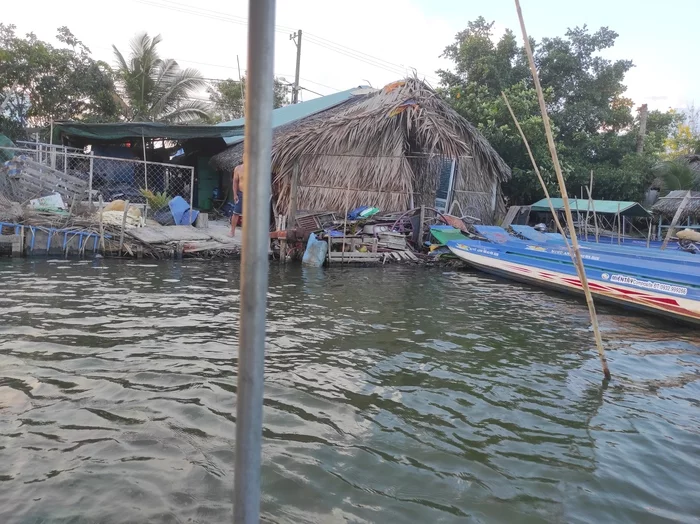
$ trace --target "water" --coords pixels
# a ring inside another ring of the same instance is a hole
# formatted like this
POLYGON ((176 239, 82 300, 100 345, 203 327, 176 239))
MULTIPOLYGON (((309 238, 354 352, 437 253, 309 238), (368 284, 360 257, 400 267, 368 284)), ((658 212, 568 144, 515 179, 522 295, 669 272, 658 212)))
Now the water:
MULTIPOLYGON (((272 266, 271 271, 263 468, 263 517, 269 523, 331 522, 694 522, 700 514, 696 485, 700 469, 700 338, 693 331, 602 307, 601 320, 614 382, 604 388, 583 302, 471 273, 396 267, 318 270, 272 266)), ((43 523, 230 522, 234 459, 238 278, 238 265, 195 261, 181 263, 22 261, 0 261, 0 520, 4 523, 43 523)))

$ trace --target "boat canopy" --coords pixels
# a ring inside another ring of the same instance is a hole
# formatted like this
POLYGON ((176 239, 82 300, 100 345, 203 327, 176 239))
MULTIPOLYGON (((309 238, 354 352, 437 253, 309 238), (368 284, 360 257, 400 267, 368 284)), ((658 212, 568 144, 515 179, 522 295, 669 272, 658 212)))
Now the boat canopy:
MULTIPOLYGON (((624 217, 647 218, 651 218, 651 212, 647 210, 639 203, 627 201, 601 200, 593 200, 589 202, 588 200, 577 200, 570 198, 569 201, 572 212, 578 212, 582 213, 595 211, 596 214, 608 214, 615 215, 619 214, 624 217)), ((547 199, 543 199, 531 205, 531 212, 550 212, 550 207, 547 199)), ((551 201, 554 208, 558 211, 563 211, 563 199, 559 198, 552 198, 551 201)))

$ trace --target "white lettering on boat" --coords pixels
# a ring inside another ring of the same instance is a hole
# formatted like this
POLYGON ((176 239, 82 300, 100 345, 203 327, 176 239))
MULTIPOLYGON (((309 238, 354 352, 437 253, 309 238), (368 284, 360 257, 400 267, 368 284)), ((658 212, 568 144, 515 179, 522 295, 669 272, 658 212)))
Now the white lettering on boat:
POLYGON ((477 253, 481 253, 496 257, 498 257, 501 255, 496 251, 490 250, 485 248, 473 247, 462 244, 458 244, 457 247, 463 250, 477 253))
MULTIPOLYGON (((530 245, 526 246, 527 251, 528 250, 548 253, 557 255, 570 256, 569 252, 564 250, 548 249, 542 246, 537 246, 530 245)), ((599 256, 583 254, 582 252, 581 256, 583 259, 596 260, 600 260, 599 256)))
POLYGON ((614 274, 610 277, 610 281, 622 284, 627 284, 643 288, 667 292, 686 296, 688 291, 686 287, 679 286, 658 282, 636 279, 638 278, 622 275, 614 274))

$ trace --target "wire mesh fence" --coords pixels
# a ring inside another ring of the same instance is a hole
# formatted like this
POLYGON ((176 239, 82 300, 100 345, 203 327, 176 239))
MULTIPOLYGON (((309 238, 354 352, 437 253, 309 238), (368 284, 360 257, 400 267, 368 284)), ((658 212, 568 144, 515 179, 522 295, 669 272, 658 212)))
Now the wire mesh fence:
POLYGON ((100 197, 106 202, 121 199, 136 204, 148 204, 144 192, 148 191, 159 194, 165 194, 169 199, 179 195, 192 207, 194 191, 194 167, 132 159, 98 156, 72 148, 27 142, 18 145, 26 147, 0 147, 0 160, 8 164, 26 159, 42 166, 46 177, 63 174, 84 181, 86 185, 86 193, 82 198, 95 203, 100 197))

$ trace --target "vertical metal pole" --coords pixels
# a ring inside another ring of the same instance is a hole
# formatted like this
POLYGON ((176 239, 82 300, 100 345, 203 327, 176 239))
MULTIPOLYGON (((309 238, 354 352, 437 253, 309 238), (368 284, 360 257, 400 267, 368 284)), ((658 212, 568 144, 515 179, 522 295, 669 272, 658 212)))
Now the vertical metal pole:
POLYGON ((190 226, 192 223, 192 212, 193 208, 194 190, 194 189, 195 168, 191 167, 190 186, 190 199, 189 206, 190 204, 189 215, 189 220, 190 226))
POLYGON ((89 185, 88 189, 89 193, 89 200, 90 206, 92 206, 93 198, 93 185, 94 163, 94 151, 91 150, 90 154, 89 169, 89 185))
POLYGON ((142 132, 142 144, 143 150, 144 170, 144 174, 145 190, 148 191, 148 185, 147 164, 146 147, 144 134, 142 132))
POLYGON ((244 166, 245 188, 241 273, 240 330, 238 357, 238 373, 236 417, 236 440, 234 486, 234 522, 241 524, 258 524, 260 509, 260 482, 264 362, 268 276, 269 210, 271 174, 272 124, 274 72, 274 44, 275 0, 249 0, 247 88, 246 93, 246 119, 244 149, 244 166))

